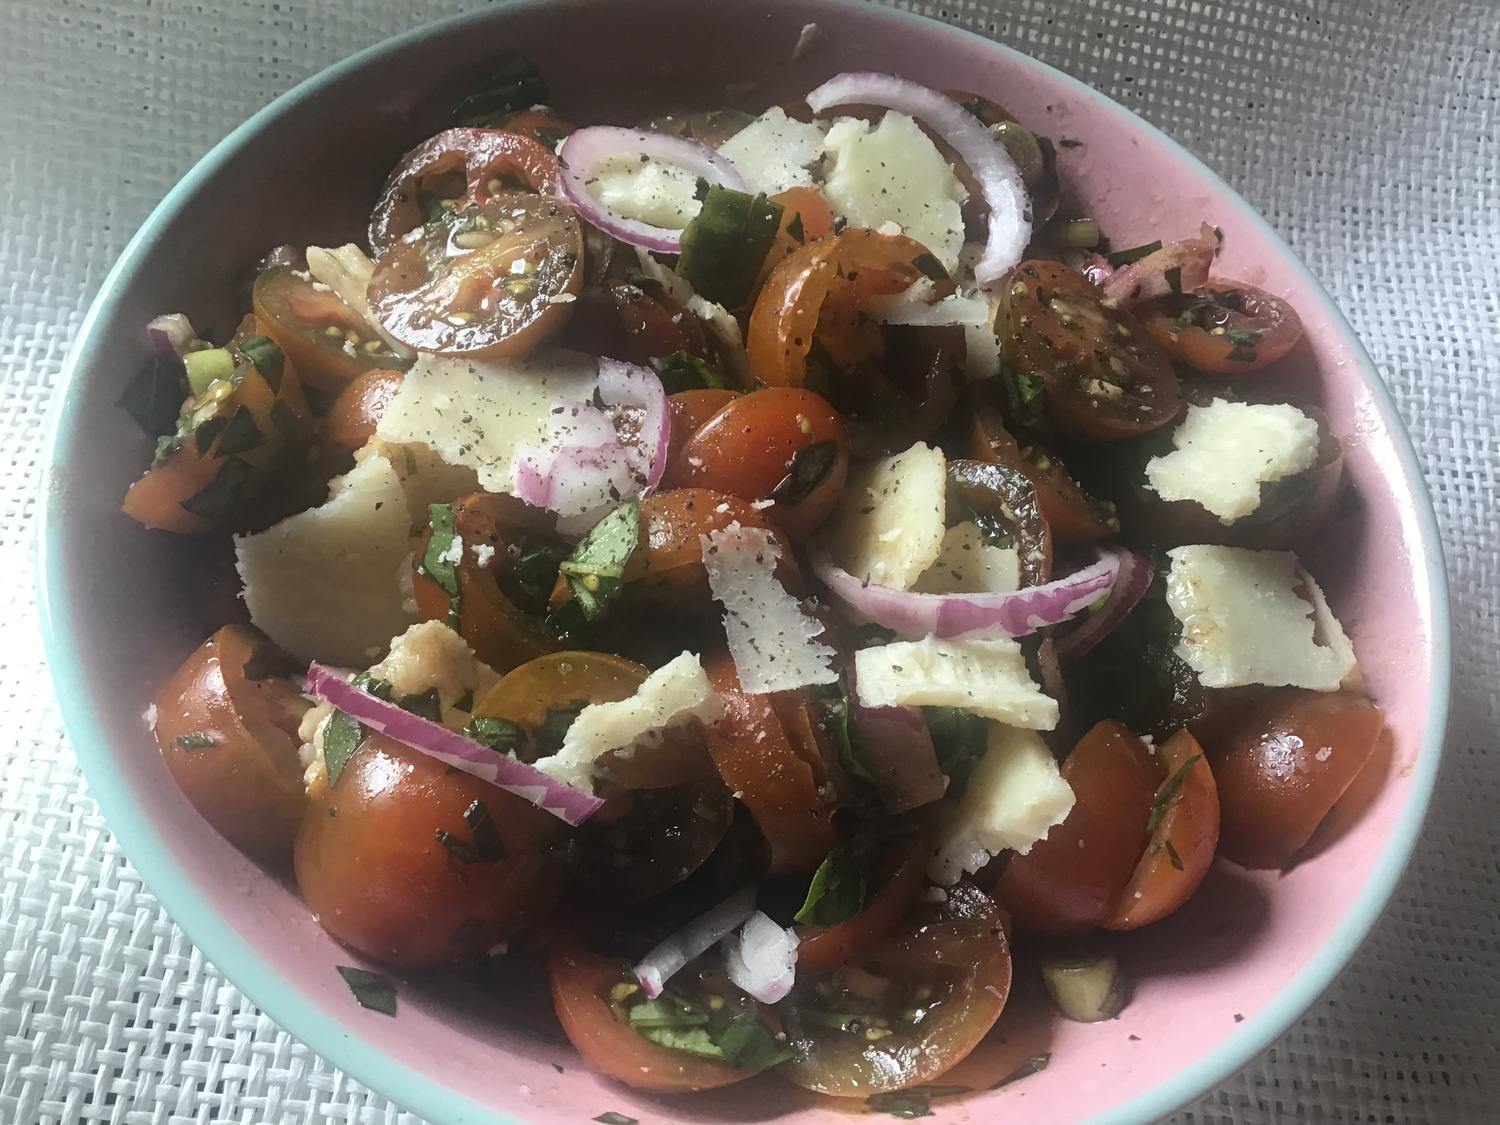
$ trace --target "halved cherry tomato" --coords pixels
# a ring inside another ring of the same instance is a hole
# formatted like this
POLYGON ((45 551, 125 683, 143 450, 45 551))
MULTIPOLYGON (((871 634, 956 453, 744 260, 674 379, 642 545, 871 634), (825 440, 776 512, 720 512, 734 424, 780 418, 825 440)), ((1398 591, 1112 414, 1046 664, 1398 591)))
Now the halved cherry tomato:
POLYGON ((1283 867, 1304 845, 1370 759, 1384 725, 1382 712, 1371 701, 1350 692, 1316 693, 1292 688, 1272 692, 1256 706, 1257 714, 1224 741, 1211 745, 1223 819, 1221 848, 1225 856, 1249 868, 1283 867))
MULTIPOLYGON (((1022 262, 1000 285, 1001 304, 996 327, 1005 361, 1024 379, 1039 380, 1046 416, 1062 436, 1083 442, 1133 437, 1159 427, 1176 418, 1181 402, 1181 390, 1168 357, 1128 312, 1105 302, 1099 290, 1077 272, 1055 261, 1033 260, 1022 262)), ((1035 402, 1035 389, 1022 391, 1021 399, 1035 402)))
POLYGON ((1161 772, 1143 742, 1121 724, 1107 720, 1091 727, 1062 764, 1061 774, 1075 794, 1075 804, 1064 821, 1054 827, 1024 855, 1012 855, 995 886, 995 898, 1009 912, 1017 928, 1027 932, 1064 937, 1084 934, 1102 923, 1112 912, 1148 843, 1147 825, 1161 772))
POLYGON ((398 370, 378 369, 365 372, 356 377, 339 393, 324 420, 323 435, 327 442, 351 454, 373 439, 381 416, 404 382, 404 372, 398 370))
POLYGON ((537 141, 553 152, 561 140, 576 130, 576 125, 548 108, 531 108, 512 111, 501 118, 495 126, 500 130, 529 137, 537 141))
POLYGON ((1011 959, 999 908, 971 884, 962 882, 947 890, 942 902, 919 902, 897 929, 828 976, 800 980, 784 1008, 789 1041, 800 1056, 783 1065, 779 1072, 798 1085, 833 1096, 858 1097, 927 1084, 964 1059, 995 1024, 1007 1000, 1011 979, 1011 959))
POLYGON ((562 891, 564 874, 551 849, 562 835, 562 822, 517 796, 377 733, 369 733, 348 761, 336 783, 314 782, 295 846, 295 868, 301 896, 324 929, 346 945, 374 959, 406 969, 452 967, 478 958, 494 946, 541 923, 562 891))
POLYGON ((906 914, 925 885, 925 868, 930 853, 931 831, 924 829, 895 836, 886 846, 879 864, 876 881, 878 887, 858 914, 842 923, 826 927, 798 926, 797 970, 815 976, 831 972, 861 954, 893 929, 906 914))
POLYGON ((290 858, 293 838, 307 803, 299 755, 298 725, 308 705, 291 676, 299 667, 256 629, 233 624, 218 630, 186 660, 156 696, 153 730, 167 770, 192 805, 217 831, 242 851, 262 861, 283 864, 290 858))
POLYGON ((543 343, 566 322, 572 305, 555 299, 576 296, 582 286, 584 255, 583 237, 577 215, 567 203, 545 196, 507 192, 408 233, 379 257, 368 290, 371 312, 392 336, 416 350, 463 356, 511 356, 525 353, 543 343))
POLYGON ((966 454, 972 458, 999 464, 1022 473, 1032 482, 1042 513, 1055 539, 1067 542, 1100 542, 1117 536, 1121 527, 1112 504, 1098 500, 1084 492, 1055 455, 1036 444, 1021 446, 1005 427, 1001 411, 986 395, 978 394, 969 399, 971 412, 966 454))
POLYGON ((545 514, 507 495, 479 491, 452 502, 456 538, 464 546, 455 567, 459 594, 456 605, 448 593, 421 566, 432 533, 430 526, 419 538, 413 560, 413 590, 420 619, 447 621, 460 633, 481 661, 502 672, 555 649, 559 644, 536 615, 542 608, 543 586, 529 588, 519 560, 521 553, 560 545, 545 514), (490 548, 482 563, 475 548, 490 548))
POLYGON ((756 288, 764 282, 776 265, 802 245, 828 236, 833 233, 835 215, 823 195, 811 187, 794 187, 770 197, 773 202, 780 204, 783 210, 778 230, 762 267, 756 288))
POLYGON ((369 242, 373 254, 380 256, 410 232, 446 212, 454 212, 508 192, 519 190, 550 196, 558 183, 559 165, 552 151, 533 137, 497 129, 455 128, 437 134, 408 152, 390 175, 370 219, 369 242))
POLYGON ((361 373, 376 369, 404 368, 408 364, 393 352, 384 339, 332 291, 316 289, 311 278, 288 266, 277 266, 260 273, 253 288, 253 308, 262 331, 280 346, 295 365, 305 385, 334 394, 340 391, 361 373))
POLYGON ((831 819, 831 810, 821 795, 813 770, 792 745, 769 697, 743 691, 733 662, 725 650, 709 654, 703 662, 710 681, 725 703, 725 717, 708 731, 708 749, 727 787, 740 799, 758 824, 771 847, 771 870, 777 872, 809 872, 815 869, 838 843, 831 819))
POLYGON ((952 459, 947 462, 947 518, 950 525, 969 520, 978 524, 983 531, 1008 538, 1018 554, 1022 585, 1041 585, 1050 580, 1053 550, 1051 532, 1038 504, 1037 491, 1023 474, 1000 464, 964 459, 952 459))
POLYGON ((1157 751, 1166 775, 1152 801, 1152 838, 1113 910, 1103 924, 1107 929, 1132 930, 1166 917, 1182 905, 1199 886, 1211 866, 1219 838, 1220 810, 1214 774, 1193 735, 1184 729, 1174 735, 1157 751))
POLYGON ((1257 371, 1285 355, 1300 340, 1303 330, 1299 315, 1285 300, 1254 286, 1215 278, 1201 291, 1162 297, 1138 308, 1135 313, 1155 341, 1174 359, 1206 373, 1234 375, 1257 371))
POLYGON ((805 539, 827 519, 843 490, 848 470, 848 440, 838 413, 822 397, 801 388, 772 387, 737 397, 697 430, 675 461, 670 461, 664 485, 669 488, 708 488, 752 502, 775 501, 763 514, 793 540, 805 539))
POLYGON ((726 389, 703 389, 677 392, 668 396, 668 407, 670 419, 670 441, 665 480, 673 479, 673 465, 688 441, 715 415, 737 397, 737 392, 726 389))

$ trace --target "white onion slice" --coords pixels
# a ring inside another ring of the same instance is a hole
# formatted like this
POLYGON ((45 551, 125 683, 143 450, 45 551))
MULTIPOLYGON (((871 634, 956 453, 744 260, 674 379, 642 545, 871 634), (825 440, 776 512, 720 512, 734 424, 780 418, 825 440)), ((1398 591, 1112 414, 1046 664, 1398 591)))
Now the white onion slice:
POLYGON ((795 933, 778 925, 764 913, 756 910, 745 922, 738 933, 725 937, 724 942, 727 975, 734 984, 762 1003, 774 1004, 785 998, 790 992, 795 982, 795 969, 799 939, 795 933))
POLYGON ((815 114, 844 105, 876 105, 903 112, 929 126, 963 160, 978 183, 990 211, 987 242, 974 271, 979 283, 995 282, 1020 261, 1031 236, 1032 223, 1029 200, 1020 171, 1004 145, 977 118, 952 99, 923 85, 888 74, 873 72, 847 72, 833 77, 806 95, 806 101, 815 114))
POLYGON ((1113 270, 1100 284, 1106 296, 1126 307, 1176 292, 1192 292, 1203 288, 1208 281, 1210 268, 1219 247, 1218 235, 1211 226, 1203 224, 1197 237, 1163 244, 1161 248, 1138 260, 1113 270), (1167 275, 1177 270, 1175 281, 1167 275))
POLYGON ((923 594, 864 582, 832 561, 825 547, 818 546, 810 553, 814 571, 831 593, 863 617, 896 632, 902 639, 915 640, 931 635, 943 639, 991 637, 1019 637, 1072 618, 1112 588, 1120 570, 1120 554, 1102 551, 1097 562, 1059 580, 1006 593, 923 594))
POLYGON ((679 252, 681 231, 629 218, 600 202, 589 189, 590 178, 602 163, 614 157, 650 157, 662 163, 677 166, 714 185, 745 191, 745 181, 733 164, 712 149, 688 139, 658 132, 611 126, 595 126, 578 129, 566 138, 557 153, 562 169, 560 180, 562 193, 588 222, 623 242, 663 253, 679 252))
POLYGON ((669 979, 689 963, 707 951, 742 924, 755 911, 755 889, 753 884, 749 884, 666 938, 649 952, 633 969, 637 979, 649 999, 658 997, 669 979))
POLYGON ((307 692, 328 702, 358 722, 451 767, 497 785, 572 825, 582 824, 603 805, 602 799, 553 779, 535 767, 484 746, 460 734, 358 688, 333 669, 315 662, 308 669, 307 692))

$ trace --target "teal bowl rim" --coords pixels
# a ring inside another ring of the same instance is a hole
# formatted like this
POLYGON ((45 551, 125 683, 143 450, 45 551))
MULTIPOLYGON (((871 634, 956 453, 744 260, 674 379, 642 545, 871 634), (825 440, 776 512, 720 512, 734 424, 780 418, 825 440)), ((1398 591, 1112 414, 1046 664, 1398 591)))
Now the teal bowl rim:
MULTIPOLYGON (((60 703, 66 730, 92 792, 128 856, 171 917, 240 990, 287 1031, 363 1083, 411 1111, 436 1121, 525 1125, 523 1120, 473 1101, 351 1035, 345 1025, 310 1002, 256 953, 202 895, 173 854, 172 846, 129 798, 126 782, 110 749, 106 717, 96 713, 88 690, 62 574, 56 568, 60 496, 50 485, 56 466, 78 462, 74 417, 84 406, 78 391, 79 374, 99 359, 108 342, 92 337, 95 324, 112 312, 138 259, 190 197, 212 181, 238 148, 350 72, 460 26, 504 19, 507 10, 541 6, 549 0, 510 0, 501 8, 446 17, 369 46, 308 78, 252 115, 200 159, 145 220, 101 285, 63 369, 49 423, 41 488, 37 576, 45 655, 60 703)), ((1282 1035, 1326 990, 1364 942, 1393 894, 1415 847, 1434 788, 1447 728, 1451 689, 1451 623, 1448 589, 1436 517, 1414 447, 1373 361, 1323 287, 1264 218, 1212 170, 1145 119, 1067 73, 986 37, 908 12, 887 8, 886 16, 911 22, 925 35, 946 34, 979 40, 991 49, 1043 69, 1082 96, 1101 102, 1135 129, 1144 129, 1185 157, 1284 254, 1301 282, 1316 296, 1319 313, 1349 340, 1410 487, 1422 544, 1432 621, 1433 685, 1429 723, 1409 781, 1411 790, 1363 892, 1317 954, 1263 1009, 1238 1026, 1225 1043, 1144 1094, 1091 1119, 1094 1124, 1148 1122, 1171 1113, 1235 1073, 1282 1035)), ((868 13, 866 6, 850 2, 848 8, 868 13)))

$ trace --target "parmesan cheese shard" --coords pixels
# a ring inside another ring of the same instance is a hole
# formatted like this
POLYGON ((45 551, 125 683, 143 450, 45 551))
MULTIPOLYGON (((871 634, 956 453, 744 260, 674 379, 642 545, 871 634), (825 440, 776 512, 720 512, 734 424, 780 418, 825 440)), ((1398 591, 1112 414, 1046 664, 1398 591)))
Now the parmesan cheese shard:
POLYGON ((252 622, 288 653, 304 661, 319 661, 347 667, 364 667, 371 652, 382 654, 392 639, 416 619, 405 607, 404 579, 410 567, 409 515, 398 475, 386 459, 372 456, 332 483, 329 499, 321 506, 292 516, 260 533, 235 538, 236 560, 252 622))
POLYGON ((766 529, 745 527, 736 522, 701 537, 704 564, 711 592, 724 608, 724 624, 728 646, 743 690, 754 694, 835 682, 838 677, 832 666, 834 649, 815 640, 824 626, 806 613, 775 577, 775 565, 782 551, 766 529))
POLYGON ((518 445, 542 445, 554 432, 553 410, 559 402, 590 401, 597 386, 597 362, 591 357, 574 352, 554 351, 524 359, 486 362, 421 354, 387 407, 377 427, 377 438, 389 443, 421 443, 448 465, 469 467, 485 491, 512 492, 512 466, 518 445))
POLYGON ((384 457, 391 465, 400 480, 412 527, 417 530, 428 525, 430 505, 446 503, 479 490, 479 482, 473 469, 464 465, 450 465, 425 445, 418 443, 394 443, 383 441, 377 435, 354 453, 356 464, 372 457, 384 457))
POLYGON ((1018 642, 1010 638, 942 640, 930 636, 919 641, 896 642, 857 651, 854 658, 858 696, 864 706, 952 706, 1016 727, 1039 730, 1052 730, 1059 720, 1059 706, 1032 679, 1018 642))
POLYGON ((1012 850, 1024 855, 1070 813, 1076 798, 1047 746, 1036 733, 991 722, 985 751, 973 768, 962 796, 944 811, 927 874, 937 884, 950 887, 964 874, 977 872, 1002 851, 1012 850))
POLYGON ((903 452, 881 460, 852 468, 825 537, 834 562, 861 580, 905 591, 939 559, 945 535, 946 460, 941 452, 919 442, 903 452))
POLYGON ((822 126, 790 118, 780 106, 772 106, 719 147, 720 154, 732 162, 745 179, 749 191, 773 195, 797 186, 813 186, 812 171, 824 156, 822 126))
POLYGON ((628 218, 671 229, 682 229, 700 212, 702 204, 696 193, 697 178, 685 169, 650 158, 642 159, 634 155, 619 155, 601 162, 590 174, 590 190, 599 202, 628 218))
POLYGON ((962 521, 945 532, 939 557, 932 566, 922 573, 912 587, 915 592, 938 594, 967 593, 999 593, 1015 591, 1020 588, 1020 565, 1018 551, 1013 547, 996 547, 987 542, 977 525, 970 521, 962 521))
POLYGON ((624 700, 592 704, 584 707, 567 731, 558 753, 538 760, 537 767, 559 781, 591 792, 595 764, 604 753, 629 749, 660 738, 664 730, 695 720, 706 723, 716 722, 723 714, 723 703, 713 689, 697 655, 684 652, 646 678, 634 695, 624 700))
POLYGON ((1176 652, 1196 673, 1203 686, 1216 688, 1255 685, 1299 687, 1319 691, 1334 691, 1353 678, 1358 670, 1351 645, 1314 584, 1291 553, 1192 544, 1169 551, 1166 601, 1183 628, 1176 652))

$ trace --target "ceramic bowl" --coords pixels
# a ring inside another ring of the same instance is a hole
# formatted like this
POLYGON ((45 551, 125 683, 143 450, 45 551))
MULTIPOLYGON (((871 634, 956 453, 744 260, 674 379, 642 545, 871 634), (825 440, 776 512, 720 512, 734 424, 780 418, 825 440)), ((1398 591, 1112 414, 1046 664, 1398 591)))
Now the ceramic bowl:
POLYGON ((806 1101, 771 1077, 702 1098, 655 1100, 591 1075, 566 1045, 516 1023, 514 985, 457 989, 404 987, 397 1019, 360 1009, 333 968, 352 959, 321 932, 293 891, 240 856, 188 806, 168 777, 140 716, 168 673, 203 637, 191 597, 205 564, 181 539, 144 531, 120 514, 121 494, 148 458, 148 444, 114 402, 147 354, 142 325, 160 311, 182 310, 211 334, 227 334, 238 315, 229 282, 272 245, 357 239, 383 176, 407 147, 439 128, 456 99, 497 51, 521 51, 539 62, 562 109, 575 120, 629 122, 666 105, 723 103, 727 88, 751 105, 797 96, 841 69, 889 70, 933 86, 983 91, 1037 130, 1071 142, 1059 151, 1065 181, 1083 212, 1097 216, 1118 244, 1189 234, 1205 219, 1226 233, 1220 273, 1283 293, 1302 314, 1307 337, 1286 368, 1316 395, 1348 450, 1348 473, 1357 501, 1328 532, 1314 563, 1357 647, 1370 691, 1389 718, 1390 752, 1359 799, 1318 837, 1313 856, 1286 873, 1248 873, 1223 863, 1177 917, 1119 943, 1136 995, 1119 1020, 1088 1026, 1017 1011, 953 1080, 980 1092, 936 1103, 934 1121, 1148 1121, 1188 1101, 1249 1061, 1303 1013, 1348 961, 1383 909, 1411 852, 1433 784, 1445 726, 1449 670, 1446 589, 1432 511, 1410 443, 1370 360, 1318 283, 1250 206, 1189 154, 1124 108, 1061 73, 990 41, 902 13, 839 0, 760 0, 756 4, 670 0, 515 0, 491 11, 438 23, 357 54, 284 95, 230 135, 191 171, 149 218, 104 283, 70 359, 55 412, 42 512, 40 577, 49 659, 70 736, 104 814, 151 889, 211 961, 292 1034, 364 1082, 434 1122, 578 1123, 610 1110, 648 1122, 822 1120, 839 1111, 806 1101), (1022 1060, 1050 1052, 1045 1071, 989 1091, 1022 1060), (800 57, 793 49, 808 22, 823 31, 800 57))

